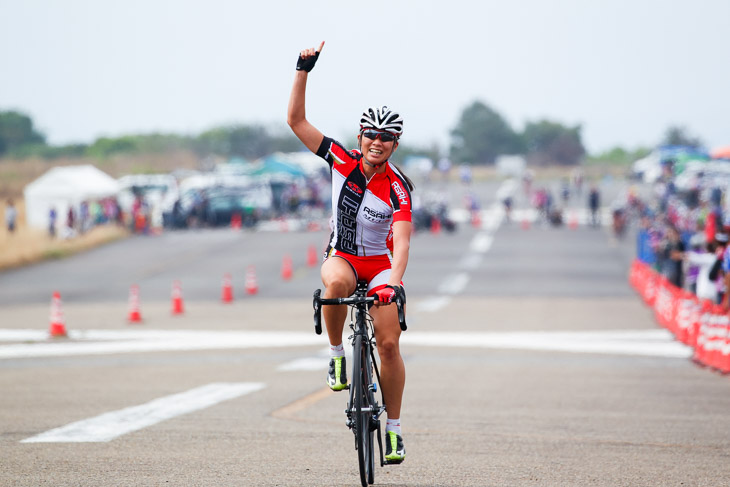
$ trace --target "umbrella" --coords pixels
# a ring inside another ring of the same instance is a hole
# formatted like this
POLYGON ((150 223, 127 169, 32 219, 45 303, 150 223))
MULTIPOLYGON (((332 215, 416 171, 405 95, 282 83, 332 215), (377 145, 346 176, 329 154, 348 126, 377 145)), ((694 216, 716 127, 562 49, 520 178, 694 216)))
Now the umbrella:
POLYGON ((715 149, 711 153, 711 155, 713 159, 730 159, 730 146, 726 146, 715 149))

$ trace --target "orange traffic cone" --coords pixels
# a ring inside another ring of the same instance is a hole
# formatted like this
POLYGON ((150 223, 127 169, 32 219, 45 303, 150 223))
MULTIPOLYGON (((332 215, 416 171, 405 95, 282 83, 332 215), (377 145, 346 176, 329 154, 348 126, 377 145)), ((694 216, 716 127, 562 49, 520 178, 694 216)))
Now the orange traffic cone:
POLYGON ((49 333, 51 337, 63 337, 67 336, 63 315, 60 293, 56 291, 52 296, 50 316, 50 326, 49 333))
POLYGON ((317 265, 317 251, 315 246, 314 245, 310 245, 308 250, 307 263, 308 267, 313 267, 317 265))
POLYGON ((128 321, 131 323, 138 323, 142 321, 141 315, 139 307, 139 292, 138 285, 131 285, 129 297, 128 321))
POLYGON ((172 291, 172 314, 175 315, 184 313, 184 308, 180 281, 174 281, 172 291))
POLYGON ((256 275, 254 266, 249 266, 247 270, 245 288, 248 295, 254 295, 258 293, 258 287, 256 275))
POLYGON ((231 276, 230 274, 226 273, 223 278, 222 297, 222 302, 227 303, 231 303, 233 300, 233 292, 231 276))
POLYGON ((282 279, 286 280, 290 280, 293 274, 292 261, 290 255, 285 255, 283 259, 281 273, 282 279))

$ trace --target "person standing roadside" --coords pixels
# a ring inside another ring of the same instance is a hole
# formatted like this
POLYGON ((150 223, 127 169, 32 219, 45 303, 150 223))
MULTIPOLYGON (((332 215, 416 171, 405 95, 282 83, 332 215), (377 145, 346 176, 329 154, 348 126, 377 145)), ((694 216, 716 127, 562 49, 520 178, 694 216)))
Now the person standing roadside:
POLYGON ((663 249, 663 274, 671 283, 682 289, 684 283, 683 266, 684 253, 686 249, 684 244, 681 240, 679 230, 673 226, 669 226, 667 234, 667 240, 663 249))
POLYGON ((589 207, 591 214, 591 225, 595 227, 600 224, 598 212, 600 205, 600 194, 598 188, 594 185, 592 185, 589 194, 589 207))
POLYGON ((5 213, 5 220, 7 229, 9 234, 13 234, 15 232, 17 221, 17 210, 12 199, 8 199, 6 208, 5 213))
POLYGON ((57 212, 55 207, 51 207, 49 211, 49 223, 48 230, 50 238, 55 238, 56 234, 56 230, 57 212))

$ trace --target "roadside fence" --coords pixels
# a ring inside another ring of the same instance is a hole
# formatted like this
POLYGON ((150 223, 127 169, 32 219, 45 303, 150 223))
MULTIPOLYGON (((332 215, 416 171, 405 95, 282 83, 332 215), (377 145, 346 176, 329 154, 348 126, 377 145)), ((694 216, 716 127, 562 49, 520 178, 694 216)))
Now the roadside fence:
POLYGON ((646 263, 636 259, 630 267, 629 282, 648 306, 652 308, 657 322, 671 332, 678 340, 694 349, 693 360, 700 365, 705 366, 725 374, 730 373, 730 314, 719 305, 705 299, 700 299, 692 292, 678 288, 646 263))

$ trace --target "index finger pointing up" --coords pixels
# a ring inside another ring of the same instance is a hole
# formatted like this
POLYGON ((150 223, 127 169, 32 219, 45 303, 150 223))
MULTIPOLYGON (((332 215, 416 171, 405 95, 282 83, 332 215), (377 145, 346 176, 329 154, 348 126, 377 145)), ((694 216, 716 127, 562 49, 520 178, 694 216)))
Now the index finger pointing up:
POLYGON ((321 52, 325 43, 325 41, 322 41, 320 45, 316 51, 317 53, 321 52))

